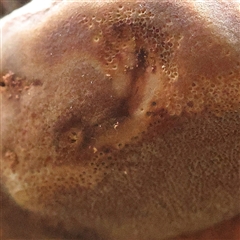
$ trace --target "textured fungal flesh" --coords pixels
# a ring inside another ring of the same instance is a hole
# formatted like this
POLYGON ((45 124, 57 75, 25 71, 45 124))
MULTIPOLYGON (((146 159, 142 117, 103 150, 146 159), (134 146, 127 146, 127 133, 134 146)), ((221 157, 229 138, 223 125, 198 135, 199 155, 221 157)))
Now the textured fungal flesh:
POLYGON ((156 239, 170 237, 185 232, 199 230, 239 214, 240 107, 240 63, 239 2, 207 1, 203 3, 194 1, 128 2, 49 2, 45 8, 38 10, 34 2, 1 20, 2 36, 1 124, 2 154, 1 159, 3 186, 19 206, 63 224, 64 228, 75 236, 85 228, 94 229, 102 238, 119 239, 156 239))

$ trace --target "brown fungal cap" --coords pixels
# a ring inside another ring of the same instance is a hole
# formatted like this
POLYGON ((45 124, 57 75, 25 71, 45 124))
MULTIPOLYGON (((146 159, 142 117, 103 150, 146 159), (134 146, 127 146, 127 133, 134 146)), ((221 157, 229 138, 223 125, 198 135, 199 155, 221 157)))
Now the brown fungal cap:
POLYGON ((236 26, 239 21, 239 3, 235 1, 206 1, 204 5, 193 1, 119 2, 60 2, 45 2, 46 6, 38 10, 35 1, 1 20, 3 36, 1 93, 2 97, 2 150, 1 160, 3 184, 13 199, 22 207, 60 223, 75 237, 83 228, 92 228, 102 237, 113 239, 150 239, 171 237, 183 232, 199 230, 239 214, 239 198, 238 161, 240 157, 240 51, 239 32, 236 26), (18 101, 8 97, 13 94, 21 88, 18 101))

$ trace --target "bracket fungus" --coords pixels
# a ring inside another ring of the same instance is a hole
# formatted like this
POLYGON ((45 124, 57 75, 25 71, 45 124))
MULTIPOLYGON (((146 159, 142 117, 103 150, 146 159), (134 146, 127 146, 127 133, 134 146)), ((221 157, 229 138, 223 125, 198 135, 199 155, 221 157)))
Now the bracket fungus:
POLYGON ((1 167, 2 193, 4 197, 2 225, 3 238, 50 238, 55 234, 60 238, 132 240, 149 240, 164 239, 205 229, 239 214, 240 190, 239 186, 240 128, 240 2, 232 0, 176 1, 172 0, 150 1, 124 0, 104 1, 33 1, 0 20, 2 35, 0 92, 1 96, 1 167), (28 221, 29 227, 26 232, 17 219, 28 221), (10 224, 16 224, 15 229, 18 236, 8 232, 10 224), (14 220, 7 215, 7 211, 15 212, 14 220), (31 221, 22 218, 26 215, 31 221))

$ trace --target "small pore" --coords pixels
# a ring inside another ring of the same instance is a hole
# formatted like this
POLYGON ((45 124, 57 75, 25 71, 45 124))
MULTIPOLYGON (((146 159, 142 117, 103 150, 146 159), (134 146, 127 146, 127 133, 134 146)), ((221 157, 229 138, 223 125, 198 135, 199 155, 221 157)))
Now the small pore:
POLYGON ((194 105, 193 101, 189 101, 187 104, 188 107, 192 108, 194 105))
POLYGON ((93 40, 95 41, 93 42, 99 42, 99 40, 100 40, 98 36, 95 36, 93 40))
POLYGON ((5 87, 6 85, 4 81, 0 81, 0 87, 5 87))
POLYGON ((157 104, 155 101, 151 103, 151 106, 156 106, 157 104))

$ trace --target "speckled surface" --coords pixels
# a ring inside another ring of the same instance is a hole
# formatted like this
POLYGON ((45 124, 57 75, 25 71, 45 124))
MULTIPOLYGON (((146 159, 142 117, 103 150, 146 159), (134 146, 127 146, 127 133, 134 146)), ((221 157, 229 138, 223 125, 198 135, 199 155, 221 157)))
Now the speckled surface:
POLYGON ((240 105, 240 33, 237 28, 239 21, 239 3, 235 1, 208 1, 204 3, 192 1, 130 2, 55 2, 47 1, 39 7, 34 0, 31 4, 1 20, 2 33, 1 132, 1 174, 4 188, 19 206, 29 211, 35 219, 43 218, 45 226, 59 226, 70 236, 75 237, 80 235, 87 240, 91 231, 99 239, 130 239, 146 240, 168 238, 187 232, 198 231, 233 217, 239 213, 240 105))

